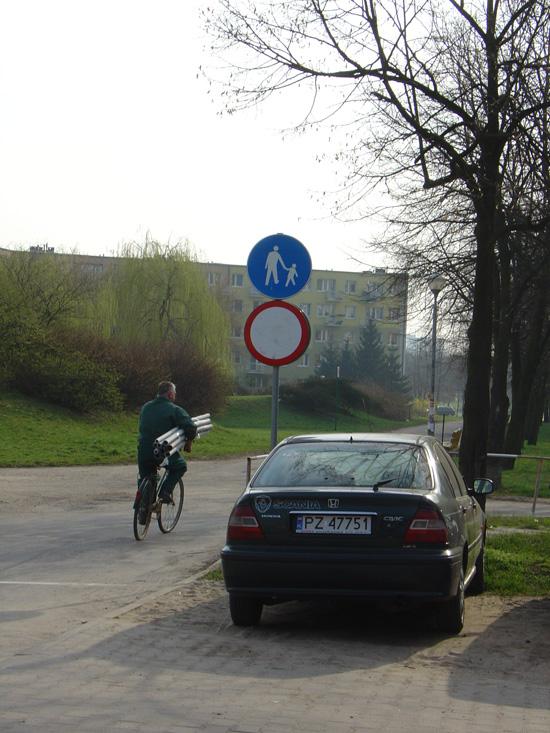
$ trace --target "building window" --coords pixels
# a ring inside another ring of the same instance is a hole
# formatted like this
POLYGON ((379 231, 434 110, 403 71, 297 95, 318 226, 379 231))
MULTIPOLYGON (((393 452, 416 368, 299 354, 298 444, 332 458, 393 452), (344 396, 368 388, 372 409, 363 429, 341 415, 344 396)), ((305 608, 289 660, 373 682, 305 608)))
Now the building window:
POLYGON ((391 320, 396 321, 400 319, 400 309, 398 308, 389 308, 389 320, 391 320))
POLYGON ((252 371, 260 371, 262 368, 262 363, 258 361, 253 357, 251 357, 249 361, 249 370, 252 371))
POLYGON ((394 333, 390 333, 388 336, 388 344, 395 347, 398 346, 398 334, 394 333))
POLYGON ((352 305, 350 306, 345 306, 345 318, 348 319, 355 319, 356 317, 356 306, 352 305))
POLYGON ((241 313, 243 310, 243 304, 242 300, 233 300, 232 303, 232 311, 235 312, 241 313))
POLYGON ((384 296, 384 289, 382 285, 377 283, 372 282, 368 282, 366 290, 369 295, 373 298, 380 298, 384 296))
POLYGON ((301 303, 300 302, 299 307, 306 316, 310 316, 311 312, 311 304, 309 303, 301 303))
POLYGON ((329 278, 318 278, 317 281, 317 290, 322 292, 333 291, 336 289, 336 280, 329 278))
POLYGON ((311 282, 309 278, 308 280, 304 287, 303 286, 303 290, 308 291, 312 290, 311 289, 311 282))
POLYGON ((82 271, 93 274, 94 275, 98 275, 102 273, 104 268, 103 264, 85 263, 81 265, 82 271))
POLYGON ((231 286, 234 287, 243 287, 243 274, 241 273, 232 273, 231 278, 231 286))
POLYGON ((211 286, 216 286, 220 284, 220 273, 216 272, 208 271, 207 275, 208 281, 208 285, 211 286))
POLYGON ((383 308, 379 307, 375 307, 377 308, 370 308, 369 311, 369 318, 372 320, 383 320, 383 308))
POLYGON ((234 364, 240 364, 241 362, 241 354, 239 351, 236 351, 232 352, 232 360, 234 364))
POLYGON ((334 315, 334 304, 318 304, 317 307, 317 317, 326 317, 334 315))
POLYGON ((309 365, 309 355, 307 354, 303 354, 298 363, 298 367, 308 367, 309 365))
POLYGON ((231 330, 231 335, 233 338, 237 338, 241 337, 242 333, 242 329, 241 325, 232 325, 231 330))
POLYGON ((320 342, 324 342, 328 341, 328 330, 326 329, 316 329, 315 332, 315 341, 320 342))
POLYGON ((345 293, 350 294, 355 294, 356 292, 356 281, 354 280, 346 280, 345 283, 345 293))

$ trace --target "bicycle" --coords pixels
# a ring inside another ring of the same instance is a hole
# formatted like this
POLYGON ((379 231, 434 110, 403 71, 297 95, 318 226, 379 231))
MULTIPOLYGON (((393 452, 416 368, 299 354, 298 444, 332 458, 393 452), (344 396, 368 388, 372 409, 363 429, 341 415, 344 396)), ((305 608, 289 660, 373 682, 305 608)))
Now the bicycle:
POLYGON ((184 484, 180 478, 172 491, 172 502, 168 504, 159 500, 159 493, 166 479, 168 471, 168 466, 162 464, 155 471, 141 480, 136 495, 134 505, 133 528, 134 536, 137 541, 141 541, 146 537, 153 514, 156 515, 159 528, 162 533, 169 533, 173 531, 179 520, 182 511, 184 496, 184 484), (159 479, 158 473, 159 469, 163 471, 159 479))

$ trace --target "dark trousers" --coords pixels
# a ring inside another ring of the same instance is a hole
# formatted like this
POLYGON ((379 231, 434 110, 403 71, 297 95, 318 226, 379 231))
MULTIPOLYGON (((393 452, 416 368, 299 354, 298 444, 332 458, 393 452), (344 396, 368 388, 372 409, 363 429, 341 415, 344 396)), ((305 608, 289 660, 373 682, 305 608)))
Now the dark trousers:
MULTIPOLYGON (((171 494, 178 480, 183 476, 187 469, 186 462, 178 452, 168 458, 168 471, 163 488, 163 493, 167 494, 171 494)), ((150 458, 143 458, 138 455, 138 471, 139 469, 138 483, 144 477, 153 473, 158 465, 155 461, 150 458)))

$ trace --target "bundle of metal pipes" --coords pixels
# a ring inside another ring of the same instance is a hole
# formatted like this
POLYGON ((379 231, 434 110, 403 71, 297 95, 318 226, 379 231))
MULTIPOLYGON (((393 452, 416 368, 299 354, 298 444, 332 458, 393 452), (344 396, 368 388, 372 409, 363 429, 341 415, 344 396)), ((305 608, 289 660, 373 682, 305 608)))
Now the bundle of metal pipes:
MULTIPOLYGON (((183 430, 176 427, 160 436, 154 441, 153 448, 153 454, 158 461, 161 461, 174 453, 184 446, 186 438, 183 430)), ((197 429, 197 438, 213 429, 212 428, 210 413, 206 413, 191 418, 197 429)))

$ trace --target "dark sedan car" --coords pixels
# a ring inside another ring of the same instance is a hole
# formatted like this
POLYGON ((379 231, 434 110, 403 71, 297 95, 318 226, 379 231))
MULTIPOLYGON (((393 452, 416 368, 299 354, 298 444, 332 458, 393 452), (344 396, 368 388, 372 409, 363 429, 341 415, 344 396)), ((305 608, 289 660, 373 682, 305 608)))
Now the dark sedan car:
POLYGON ((221 552, 224 580, 229 594, 231 616, 235 625, 253 625, 259 623, 263 605, 290 600, 340 596, 382 600, 387 599, 434 603, 438 628, 457 634, 463 627, 465 588, 477 594, 484 589, 484 558, 485 516, 478 499, 493 490, 490 480, 477 479, 472 489, 467 489, 459 471, 439 441, 432 437, 389 434, 331 434, 298 436, 283 440, 266 458, 235 505, 229 519, 226 544, 221 552))

